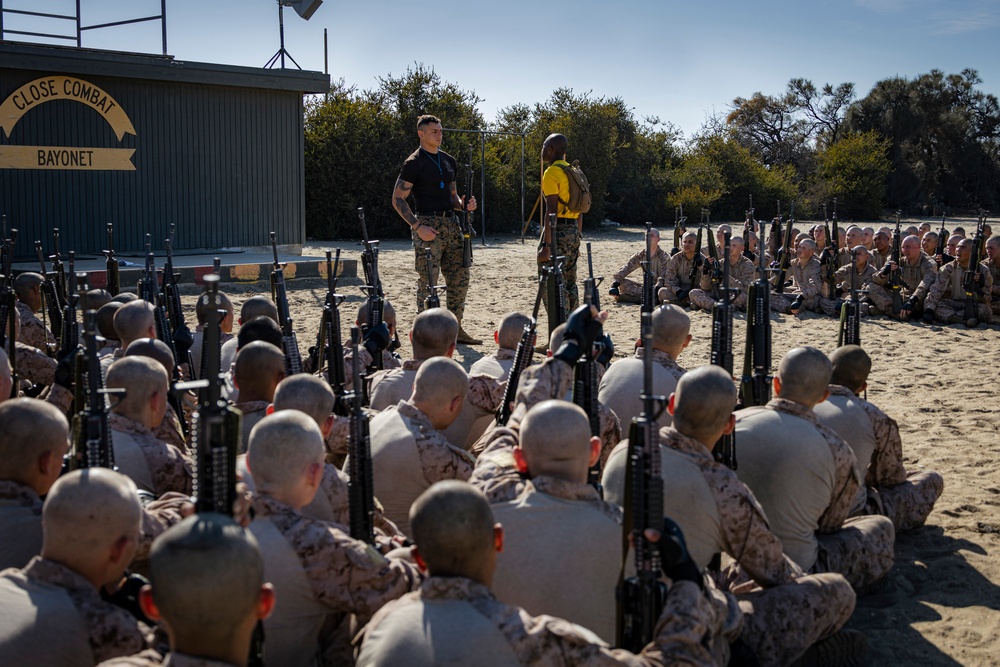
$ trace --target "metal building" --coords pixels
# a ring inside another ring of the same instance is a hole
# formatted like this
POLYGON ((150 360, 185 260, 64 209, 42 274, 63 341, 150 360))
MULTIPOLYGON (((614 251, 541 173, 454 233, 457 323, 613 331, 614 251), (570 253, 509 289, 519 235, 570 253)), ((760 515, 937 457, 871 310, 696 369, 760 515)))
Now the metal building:
POLYGON ((329 90, 329 76, 318 72, 262 69, 178 61, 168 57, 0 42, 0 211, 19 232, 15 255, 32 256, 35 239, 51 250, 52 228, 60 228, 64 250, 74 248, 81 253, 97 253, 106 246, 106 224, 114 224, 116 251, 140 251, 149 232, 158 251, 171 223, 175 223, 177 250, 264 246, 272 229, 282 245, 299 245, 305 242, 303 93, 323 93, 329 90))

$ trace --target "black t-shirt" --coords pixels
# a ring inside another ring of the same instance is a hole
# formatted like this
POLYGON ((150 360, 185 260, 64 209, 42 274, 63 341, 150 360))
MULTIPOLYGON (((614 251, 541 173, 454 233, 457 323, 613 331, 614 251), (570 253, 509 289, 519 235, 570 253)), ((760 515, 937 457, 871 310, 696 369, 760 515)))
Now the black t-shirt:
POLYGON ((413 209, 418 215, 435 211, 451 211, 454 207, 451 194, 451 185, 455 180, 457 169, 457 162, 453 157, 440 150, 435 154, 428 153, 419 147, 405 160, 399 175, 399 179, 413 184, 413 209))

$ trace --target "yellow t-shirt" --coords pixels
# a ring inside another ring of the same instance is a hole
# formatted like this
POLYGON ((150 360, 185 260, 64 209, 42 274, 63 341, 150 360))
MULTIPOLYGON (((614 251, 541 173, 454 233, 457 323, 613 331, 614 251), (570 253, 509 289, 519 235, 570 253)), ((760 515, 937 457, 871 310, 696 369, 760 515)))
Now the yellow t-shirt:
POLYGON ((559 201, 557 214, 558 218, 566 218, 577 219, 581 213, 569 210, 563 202, 568 202, 570 198, 570 191, 569 178, 564 169, 558 165, 570 166, 567 161, 559 159, 544 171, 542 178, 542 190, 544 196, 556 195, 559 201))

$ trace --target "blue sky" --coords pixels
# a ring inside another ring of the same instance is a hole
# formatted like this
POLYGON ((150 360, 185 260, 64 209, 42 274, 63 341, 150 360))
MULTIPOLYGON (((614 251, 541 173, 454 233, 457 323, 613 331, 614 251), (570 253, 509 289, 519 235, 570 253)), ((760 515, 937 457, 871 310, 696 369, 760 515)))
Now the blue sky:
MULTIPOLYGON (((331 75, 359 88, 375 87, 378 76, 401 74, 416 61, 434 68, 441 77, 485 98, 480 107, 488 119, 506 105, 544 101, 556 87, 565 86, 597 96, 619 96, 641 116, 655 116, 674 123, 690 137, 712 112, 725 113, 733 97, 781 93, 790 77, 804 77, 816 84, 854 82, 861 97, 879 80, 893 75, 914 76, 936 68, 956 73, 969 66, 979 71, 984 91, 1000 94, 1000 0, 779 0, 755 2, 682 2, 674 0, 549 0, 437 4, 427 2, 326 0, 309 22, 289 10, 285 12, 286 48, 304 69, 323 70, 323 28, 329 29, 331 75)), ((278 48, 277 0, 167 0, 168 52, 179 59, 261 67, 278 48)), ((85 33, 84 47, 159 52, 159 24, 142 24, 85 33)), ((158 13, 160 0, 82 0, 85 25, 158 13)), ((5 7, 71 13, 74 0, 4 0, 5 7)), ((23 19, 7 16, 7 28, 27 25, 23 19)))

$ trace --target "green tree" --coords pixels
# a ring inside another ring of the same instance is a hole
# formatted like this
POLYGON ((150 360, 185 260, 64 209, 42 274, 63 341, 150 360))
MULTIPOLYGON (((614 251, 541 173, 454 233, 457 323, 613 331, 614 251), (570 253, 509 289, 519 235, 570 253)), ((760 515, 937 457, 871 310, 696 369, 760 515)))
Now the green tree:
POLYGON ((839 201, 847 203, 850 216, 854 218, 877 218, 881 215, 885 190, 885 180, 891 170, 891 164, 888 158, 890 142, 874 131, 847 134, 818 155, 819 166, 818 175, 824 185, 824 201, 837 197, 839 201))

